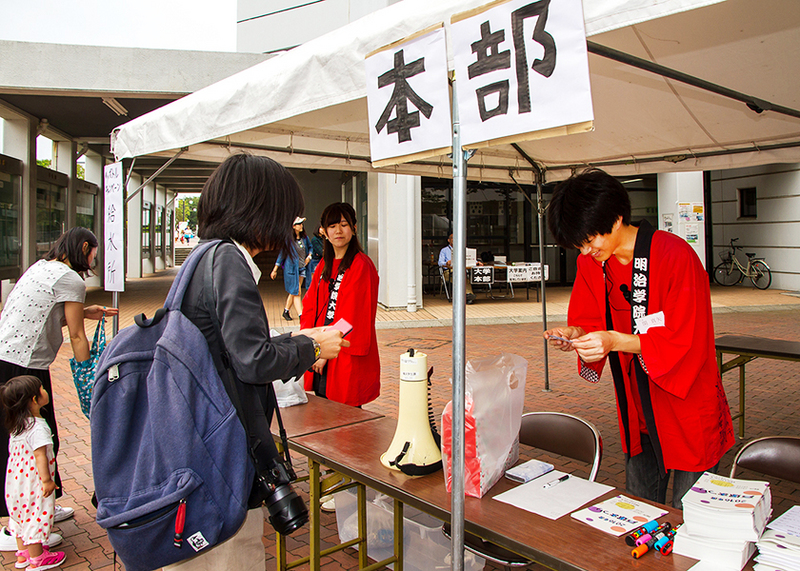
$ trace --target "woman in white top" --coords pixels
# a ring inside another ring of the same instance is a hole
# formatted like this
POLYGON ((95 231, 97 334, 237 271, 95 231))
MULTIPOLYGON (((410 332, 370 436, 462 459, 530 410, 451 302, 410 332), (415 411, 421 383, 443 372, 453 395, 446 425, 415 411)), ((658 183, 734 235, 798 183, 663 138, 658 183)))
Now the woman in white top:
MULTIPOLYGON (((99 320, 103 314, 116 315, 118 310, 95 305, 84 307, 85 285, 81 274, 90 270, 97 254, 98 242, 93 233, 85 228, 75 227, 63 234, 43 260, 36 262, 20 277, 5 303, 0 320, 0 384, 5 384, 9 379, 21 375, 31 375, 40 379, 44 388, 51 397, 51 405, 41 412, 53 435, 53 452, 57 456, 59 443, 54 411, 54 401, 49 368, 63 342, 62 326, 67 325, 74 358, 79 362, 90 358, 90 347, 84 328, 84 318, 99 320)), ((7 464, 9 436, 0 422, 0 467, 7 464)), ((56 506, 55 521, 60 521, 72 515, 72 509, 56 506)), ((9 515, 4 497, 0 505, 0 517, 9 515)), ((8 535, 3 528, 0 532, 0 549, 8 535)), ((61 495, 59 474, 56 467, 57 498, 61 495)), ((6 475, 4 470, 0 480, 0 489, 4 489, 6 475)))

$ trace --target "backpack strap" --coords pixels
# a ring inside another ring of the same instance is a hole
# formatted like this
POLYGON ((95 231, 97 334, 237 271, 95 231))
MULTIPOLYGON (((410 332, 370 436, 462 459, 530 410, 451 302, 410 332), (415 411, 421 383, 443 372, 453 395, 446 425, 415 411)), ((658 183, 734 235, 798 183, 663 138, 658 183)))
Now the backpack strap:
POLYGON ((180 270, 169 291, 164 307, 170 310, 180 310, 185 293, 188 288, 196 268, 204 256, 205 252, 212 248, 220 244, 223 240, 211 240, 207 242, 203 242, 194 248, 182 265, 180 270))

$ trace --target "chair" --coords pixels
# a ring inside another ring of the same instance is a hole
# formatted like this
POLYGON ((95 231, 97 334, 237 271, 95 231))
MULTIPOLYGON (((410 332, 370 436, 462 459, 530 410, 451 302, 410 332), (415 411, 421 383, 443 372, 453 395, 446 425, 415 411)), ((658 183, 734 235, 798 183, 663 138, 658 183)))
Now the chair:
POLYGON ((440 294, 443 288, 449 302, 451 300, 450 291, 449 293, 447 280, 444 273, 444 266, 438 266, 438 268, 440 279, 440 285, 439 292, 440 294))
POLYGON ((779 479, 800 483, 800 437, 780 436, 771 436, 752 440, 744 445, 739 451, 733 461, 730 474, 731 478, 735 477, 735 473, 738 467, 755 471, 779 479))
MULTIPOLYGON (((519 438, 521 444, 584 462, 591 465, 588 481, 594 481, 597 475, 602 457, 602 439, 597 429, 588 421, 569 414, 556 412, 531 412, 522 416, 519 438)), ((530 560, 465 531, 464 536, 465 549, 492 562, 509 567, 525 567, 535 563, 530 560)), ((451 523, 444 523, 442 530, 446 537, 451 538, 451 523)))

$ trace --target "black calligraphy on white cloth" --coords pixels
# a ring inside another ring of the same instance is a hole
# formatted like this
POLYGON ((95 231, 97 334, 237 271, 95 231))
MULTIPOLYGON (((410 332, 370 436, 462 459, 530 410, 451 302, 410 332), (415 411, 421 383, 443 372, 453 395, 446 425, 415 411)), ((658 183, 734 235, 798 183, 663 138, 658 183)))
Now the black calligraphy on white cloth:
POLYGON ((378 89, 394 84, 392 95, 388 103, 375 126, 379 134, 386 126, 388 134, 397 133, 399 143, 411 141, 411 129, 420 126, 421 122, 419 115, 420 111, 427 119, 431 117, 434 107, 419 96, 410 86, 407 79, 425 71, 424 58, 420 58, 408 64, 404 60, 404 49, 394 53, 394 68, 386 72, 378 77, 378 89), (409 113, 408 106, 409 101, 419 110, 409 113), (395 118, 390 120, 393 111, 395 111, 395 118))
MULTIPOLYGON (((537 18, 531 39, 542 47, 544 51, 542 57, 534 60, 530 69, 548 79, 552 75, 556 66, 556 43, 552 35, 545 30, 549 10, 550 0, 539 0, 511 12, 511 28, 514 51, 518 106, 519 113, 531 113, 531 105, 529 71, 525 32, 525 21, 530 18, 537 18)), ((500 51, 499 46, 505 39, 505 29, 491 31, 489 20, 480 25, 481 38, 470 44, 472 52, 476 55, 476 61, 468 66, 468 75, 469 79, 500 70, 511 68, 510 57, 510 50, 500 51)), ((509 80, 505 79, 476 88, 476 95, 480 118, 484 122, 493 117, 507 114, 509 103, 509 80), (497 100, 495 107, 487 109, 487 98, 496 92, 497 100)))

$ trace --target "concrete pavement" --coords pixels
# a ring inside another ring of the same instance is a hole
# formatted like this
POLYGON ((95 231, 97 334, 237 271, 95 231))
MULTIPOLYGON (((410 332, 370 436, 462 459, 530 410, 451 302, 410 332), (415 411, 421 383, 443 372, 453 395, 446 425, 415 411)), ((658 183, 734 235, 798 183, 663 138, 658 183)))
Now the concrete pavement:
MULTIPOLYGON (((624 460, 620 445, 613 389, 608 376, 593 386, 577 377, 574 357, 551 351, 549 355, 549 391, 545 392, 544 349, 541 334, 541 307, 533 296, 526 302, 524 289, 514 299, 490 300, 481 295, 476 303, 467 307, 467 359, 508 351, 528 359, 525 410, 557 410, 579 415, 596 424, 604 439, 604 456, 598 481, 624 488, 624 460)), ((67 552, 68 558, 62 568, 72 571, 111 568, 113 554, 105 533, 94 521, 95 511, 89 500, 94 489, 91 472, 89 423, 81 413, 68 364, 71 350, 64 346, 51 369, 54 387, 54 398, 61 439, 59 461, 65 495, 59 502, 75 509, 75 518, 56 525, 65 542, 58 548, 67 552)), ((425 308, 411 315, 403 311, 378 311, 378 321, 383 383, 380 398, 364 407, 396 418, 398 395, 399 355, 411 346, 426 352, 434 369, 432 403, 439 414, 450 397, 452 331, 450 305, 443 299, 425 296, 425 308)), ((711 288, 716 334, 735 333, 796 340, 800 315, 800 297, 772 290, 758 291, 748 287, 711 288)), ((798 385, 800 377, 795 363, 759 359, 747 365, 747 439, 769 435, 800 434, 798 385)), ((131 325, 135 314, 143 312, 149 316, 162 304, 175 273, 173 269, 137 280, 131 280, 121 298, 121 326, 131 325)), ((281 284, 263 277, 262 291, 271 326, 295 328, 298 320, 288 323, 279 319, 285 297, 281 284)), ((777 515, 800 501, 800 488, 782 481, 773 488, 773 507, 777 515)), ((569 297, 568 288, 547 288, 549 324, 564 320, 569 297)), ((355 551, 350 549, 324 558, 324 570, 357 569, 355 551)), ((308 527, 288 538, 291 557, 307 556, 308 527)), ((332 514, 323 514, 323 548, 338 541, 335 518, 332 514)), ((268 570, 276 569, 274 533, 266 522, 264 540, 268 570)), ((738 403, 738 376, 732 371, 723 380, 730 404, 738 403)), ((111 295, 101 291, 89 291, 86 302, 110 305, 111 295)), ((720 472, 727 475, 734 454, 742 443, 738 443, 723 459, 720 472)), ((299 473, 307 473, 305 458, 292 456, 299 473)), ((13 567, 13 553, 2 553, 2 560, 7 569, 13 567)), ((558 463, 580 475, 582 468, 557 459, 558 463)), ((307 485, 300 484, 297 490, 307 499, 307 485)), ((93 333, 89 323, 86 334, 93 333)))

